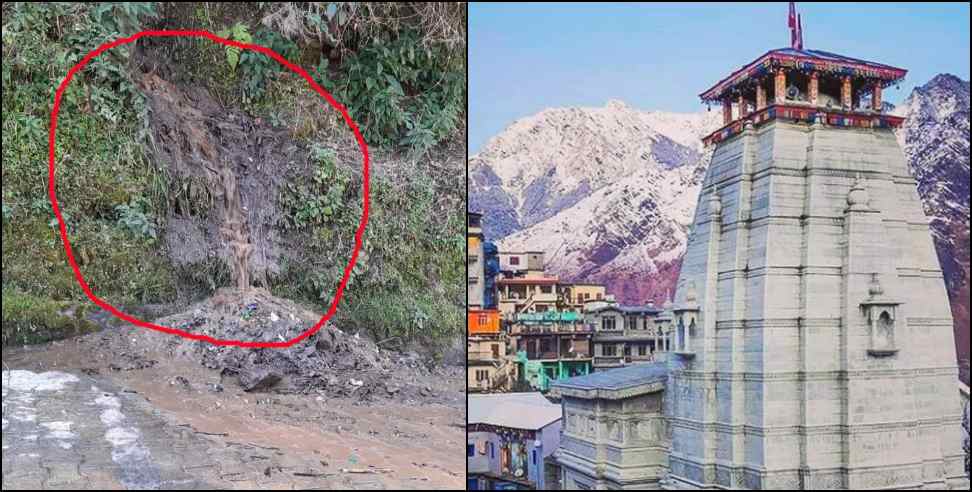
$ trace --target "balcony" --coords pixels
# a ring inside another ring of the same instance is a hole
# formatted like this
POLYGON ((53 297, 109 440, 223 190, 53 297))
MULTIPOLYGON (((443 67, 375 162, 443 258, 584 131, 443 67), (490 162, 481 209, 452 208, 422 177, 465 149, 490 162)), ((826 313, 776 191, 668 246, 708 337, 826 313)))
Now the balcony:
POLYGON ((525 351, 520 353, 525 354, 527 360, 542 360, 546 361, 567 360, 584 360, 592 358, 590 354, 587 350, 571 352, 563 351, 559 354, 555 351, 547 351, 543 352, 531 351, 525 351))
POLYGON ((624 357, 618 356, 595 356, 592 364, 596 367, 619 367, 624 365, 624 357))
POLYGON ((591 327, 581 324, 565 324, 558 323, 546 325, 529 325, 515 324, 510 326, 510 335, 532 335, 555 334, 588 334, 592 333, 591 327))
POLYGON ((598 331, 595 335, 595 340, 600 341, 625 341, 630 340, 645 341, 654 340, 656 336, 654 333, 644 330, 617 330, 613 331, 598 331))
POLYGON ((470 361, 485 362, 491 362, 498 363, 502 361, 505 355, 501 353, 495 356, 491 350, 485 350, 481 351, 469 351, 466 358, 470 361))

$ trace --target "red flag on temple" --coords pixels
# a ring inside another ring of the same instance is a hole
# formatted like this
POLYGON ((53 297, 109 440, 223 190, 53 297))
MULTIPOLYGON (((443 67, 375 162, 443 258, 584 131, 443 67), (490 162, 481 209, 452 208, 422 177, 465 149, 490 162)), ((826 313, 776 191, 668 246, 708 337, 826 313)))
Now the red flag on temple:
POLYGON ((797 19, 794 2, 789 2, 788 26, 790 30, 791 36, 791 48, 797 48, 797 19))

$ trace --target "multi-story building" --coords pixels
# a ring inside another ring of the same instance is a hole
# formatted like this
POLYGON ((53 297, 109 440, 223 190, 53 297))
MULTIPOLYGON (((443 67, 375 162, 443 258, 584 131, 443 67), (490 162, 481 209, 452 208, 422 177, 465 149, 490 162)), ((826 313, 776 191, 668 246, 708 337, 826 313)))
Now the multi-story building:
POLYGON ((485 276, 483 249, 482 214, 468 211, 467 216, 467 301, 467 309, 482 309, 484 300, 485 276))
POLYGON ((524 313, 543 312, 557 310, 558 304, 557 286, 559 282, 558 277, 546 277, 541 274, 511 278, 499 278, 496 283, 499 293, 499 309, 505 319, 511 319, 515 314, 524 313))
POLYGON ((532 273, 542 275, 545 269, 544 256, 544 252, 500 252, 500 270, 507 276, 520 276, 532 273))
POLYGON ((579 313, 567 311, 548 311, 540 313, 519 313, 508 324, 509 333, 517 352, 518 373, 521 381, 540 391, 546 391, 552 381, 588 374, 591 370, 591 331, 579 313))
POLYGON ((630 363, 651 362, 658 358, 658 354, 666 350, 671 330, 671 315, 649 303, 644 306, 623 306, 615 304, 608 304, 591 310, 586 313, 586 319, 593 332, 593 367, 594 371, 620 367, 630 363))
POLYGON ((468 330, 467 339, 467 379, 469 392, 482 392, 509 391, 516 380, 516 366, 508 354, 508 346, 506 334, 500 329, 500 318, 498 310, 469 310, 467 317, 468 330))
POLYGON ((559 470, 552 456, 559 446, 561 433, 561 406, 550 402, 539 393, 510 393, 490 395, 469 395, 467 438, 467 490, 542 490, 559 489, 559 470))
POLYGON ((606 289, 604 285, 588 283, 562 283, 559 287, 559 292, 561 301, 565 309, 581 312, 585 311, 585 306, 588 302, 601 301, 607 297, 606 289))

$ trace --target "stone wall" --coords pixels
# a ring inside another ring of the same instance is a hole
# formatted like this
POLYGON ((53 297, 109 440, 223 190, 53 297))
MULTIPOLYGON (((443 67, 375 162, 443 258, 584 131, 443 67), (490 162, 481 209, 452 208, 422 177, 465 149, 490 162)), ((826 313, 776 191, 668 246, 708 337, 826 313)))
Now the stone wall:
POLYGON ((583 391, 561 389, 564 412, 564 428, 559 450, 556 456, 562 468, 562 487, 566 490, 594 489, 629 490, 659 489, 661 479, 667 472, 667 460, 669 448, 668 426, 663 411, 661 386, 646 391, 642 390, 606 394, 597 390, 583 391))
POLYGON ((760 488, 843 488, 967 486, 961 449, 951 315, 940 270, 914 183, 891 131, 801 125, 775 121, 719 143, 705 179, 678 284, 675 307, 687 305, 687 292, 697 292, 698 324, 688 339, 692 354, 673 357, 668 387, 672 434, 671 478, 682 485, 760 488), (886 311, 892 321, 881 326, 870 321, 886 311), (857 182, 864 190, 855 192, 852 206, 847 200, 857 182))

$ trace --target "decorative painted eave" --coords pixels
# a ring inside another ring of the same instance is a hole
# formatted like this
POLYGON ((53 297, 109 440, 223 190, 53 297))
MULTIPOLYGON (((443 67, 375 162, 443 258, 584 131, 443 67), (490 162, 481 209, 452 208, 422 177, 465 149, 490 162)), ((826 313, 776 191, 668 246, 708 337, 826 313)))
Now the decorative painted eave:
POLYGON ((702 139, 705 145, 710 145, 723 141, 741 133, 745 129, 745 121, 751 121, 755 128, 773 120, 779 120, 802 123, 812 124, 819 118, 822 124, 838 127, 879 128, 897 128, 903 123, 904 118, 887 114, 846 110, 833 108, 821 108, 798 104, 789 104, 785 105, 772 105, 750 114, 745 118, 735 120, 710 134, 702 139))
POLYGON ((818 50, 799 50, 792 48, 783 48, 769 51, 749 64, 736 71, 699 95, 703 102, 712 102, 719 101, 731 94, 737 88, 751 84, 757 79, 770 73, 773 69, 782 68, 852 76, 877 81, 884 87, 892 85, 905 77, 907 70, 891 66, 844 56, 818 50))

